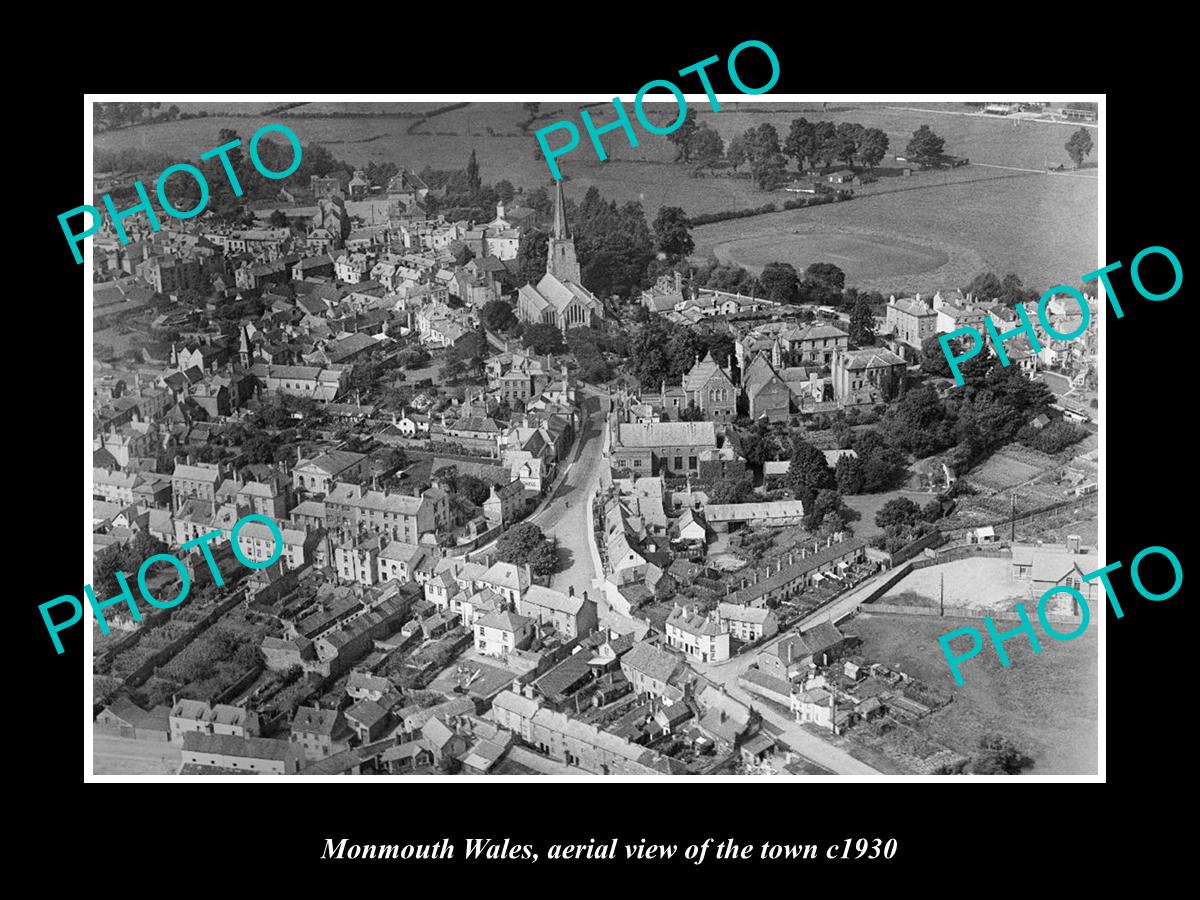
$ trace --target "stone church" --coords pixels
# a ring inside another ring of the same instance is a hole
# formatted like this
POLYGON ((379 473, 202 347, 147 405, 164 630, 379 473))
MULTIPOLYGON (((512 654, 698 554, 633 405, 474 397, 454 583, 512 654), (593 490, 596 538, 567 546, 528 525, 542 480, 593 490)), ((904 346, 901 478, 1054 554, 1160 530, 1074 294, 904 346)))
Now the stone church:
POLYGON ((554 325, 564 331, 572 327, 591 325, 594 318, 603 318, 603 306, 600 300, 580 284, 580 268, 576 256, 574 240, 567 225, 562 185, 560 181, 556 185, 553 229, 548 244, 547 271, 536 286, 527 283, 518 290, 517 316, 524 322, 554 325))

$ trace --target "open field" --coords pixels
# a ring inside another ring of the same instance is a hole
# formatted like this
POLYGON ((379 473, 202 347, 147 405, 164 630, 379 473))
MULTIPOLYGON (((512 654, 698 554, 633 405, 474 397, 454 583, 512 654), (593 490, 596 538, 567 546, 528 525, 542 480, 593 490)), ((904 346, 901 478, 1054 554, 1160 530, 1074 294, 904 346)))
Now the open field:
POLYGON ((919 722, 916 728, 933 739, 969 756, 977 752, 979 738, 987 732, 998 732, 1015 740, 1036 762, 1029 775, 1092 774, 1097 773, 1097 644, 1095 624, 1079 638, 1066 642, 1043 641, 1043 652, 1035 656, 1026 640, 1010 640, 1006 646, 1011 659, 1010 669, 1003 668, 990 647, 963 665, 964 686, 956 687, 937 640, 938 636, 961 626, 981 627, 979 619, 878 615, 858 616, 845 627, 864 639, 863 653, 870 659, 898 665, 903 671, 955 697, 947 707, 919 722))
POLYGON ((761 234, 726 242, 720 246, 719 258, 736 260, 740 265, 757 272, 773 261, 788 261, 800 271, 815 262, 830 262, 842 268, 849 280, 858 283, 886 278, 892 280, 933 271, 947 264, 950 260, 948 253, 933 246, 924 246, 880 233, 846 231, 809 225, 790 230, 787 234, 761 234))
MULTIPOLYGON (((835 113, 812 112, 806 118, 856 122, 888 132, 891 153, 902 152, 912 131, 925 121, 946 139, 946 152, 971 158, 973 165, 951 171, 919 172, 908 178, 889 177, 860 189, 854 201, 702 226, 694 231, 697 256, 710 253, 753 269, 778 259, 802 267, 819 259, 833 261, 846 271, 850 285, 889 293, 960 287, 983 268, 1016 273, 1034 287, 1071 282, 1103 261, 1095 258, 1098 184, 1094 174, 1080 177, 1042 174, 1043 166, 1066 161, 1063 143, 1076 126, 1032 123, 1016 127, 1008 120, 896 110, 875 104, 835 113), (991 166, 1039 170, 1032 173, 991 166)), ((463 165, 474 148, 485 180, 507 179, 521 190, 550 184, 550 175, 531 134, 519 135, 518 123, 529 116, 519 103, 473 103, 420 122, 411 116, 377 114, 389 104, 313 103, 264 118, 260 112, 279 103, 247 103, 244 116, 217 115, 180 122, 135 127, 95 135, 97 149, 142 148, 189 160, 215 145, 220 128, 234 128, 245 140, 264 123, 288 122, 303 142, 325 143, 336 157, 356 165, 389 160, 415 170, 463 165), (363 117, 312 116, 313 111, 336 113, 365 108, 363 117)), ((619 131, 603 136, 610 160, 601 163, 587 139, 559 161, 571 196, 578 199, 594 184, 608 200, 642 202, 651 219, 663 205, 679 206, 691 215, 782 202, 793 194, 757 191, 748 179, 691 178, 689 166, 672 165, 676 148, 664 137, 638 132, 639 147, 630 148, 619 131)), ((699 119, 728 138, 760 122, 772 121, 784 136, 800 105, 729 103, 719 112, 699 111, 699 119)), ((533 127, 542 127, 564 117, 579 123, 578 104, 546 104, 533 127)), ((610 104, 590 106, 597 127, 615 118, 610 104)), ((673 118, 674 103, 659 108, 647 105, 654 120, 673 118)), ((408 113, 447 105, 406 103, 391 108, 408 113)), ((228 113, 231 104, 190 104, 228 113)))
POLYGON ((786 136, 792 120, 802 115, 810 121, 850 122, 883 129, 889 140, 889 154, 902 153, 917 126, 926 124, 945 140, 945 153, 968 158, 974 163, 1043 169, 1047 165, 1071 165, 1063 144, 1080 127, 1078 123, 1026 123, 1016 126, 1013 119, 937 114, 941 110, 954 111, 963 109, 961 104, 920 103, 915 106, 928 108, 930 112, 915 111, 910 104, 899 102, 860 104, 842 111, 797 113, 781 104, 762 105, 742 102, 722 105, 721 113, 699 113, 700 120, 717 130, 725 140, 763 122, 774 124, 781 136, 786 136))
MULTIPOLYGON (((904 189, 860 195, 852 201, 704 225, 693 230, 697 256, 714 252, 719 260, 754 267, 764 260, 806 265, 809 259, 802 246, 815 234, 864 233, 889 245, 888 251, 906 264, 890 274, 881 271, 871 256, 853 255, 836 263, 847 273, 847 285, 893 293, 953 289, 965 285, 977 272, 989 268, 1003 274, 1015 272, 1030 286, 1040 287, 1060 283, 1073 284, 1099 263, 1096 251, 1097 186, 1094 181, 1025 174, 934 182, 924 177, 941 173, 920 173, 907 180, 904 189), (924 247, 927 260, 942 256, 947 261, 935 267, 913 266, 910 245, 924 247)), ((970 165, 957 171, 965 176, 979 170, 970 165)))
POLYGON ((993 491, 1002 491, 1035 478, 1048 467, 1054 464, 1050 457, 1046 457, 1043 465, 1039 466, 1016 458, 1001 450, 989 457, 983 465, 971 471, 968 476, 972 484, 993 491))
POLYGON ((927 601, 924 605, 936 606, 944 579, 944 594, 946 608, 998 609, 1011 611, 1014 602, 1025 598, 1028 592, 1028 583, 1020 584, 1012 576, 1012 559, 980 557, 952 561, 946 564, 914 570, 885 594, 880 602, 904 605, 903 594, 915 594, 927 601))
POLYGON ((902 497, 910 499, 922 507, 937 495, 935 494, 902 490, 881 493, 873 494, 851 495, 844 498, 847 506, 861 515, 861 519, 852 523, 855 536, 868 539, 884 531, 875 524, 875 516, 889 500, 902 497))

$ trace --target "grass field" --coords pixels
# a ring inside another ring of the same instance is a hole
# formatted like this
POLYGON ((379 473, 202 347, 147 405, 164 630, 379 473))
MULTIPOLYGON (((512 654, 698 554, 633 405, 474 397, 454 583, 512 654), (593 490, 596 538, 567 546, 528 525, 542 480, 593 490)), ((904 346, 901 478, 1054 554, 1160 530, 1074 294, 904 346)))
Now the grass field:
POLYGON ((864 639, 863 651, 868 658, 898 665, 903 671, 954 696, 952 704, 921 721, 917 728, 933 739, 969 756, 977 752, 979 737, 991 731, 1013 738, 1036 763, 1028 772, 1036 775, 1091 774, 1097 773, 1097 643, 1095 625, 1074 641, 1060 642, 1043 641, 1042 654, 1034 655, 1026 640, 1010 640, 1006 646, 1011 659, 1011 668, 1003 669, 990 647, 963 665, 964 686, 956 687, 936 638, 960 626, 981 626, 981 620, 887 615, 859 616, 845 627, 864 639))
POLYGON ((868 538, 884 531, 875 524, 875 516, 889 500, 902 497, 910 499, 922 507, 935 495, 929 493, 898 490, 883 493, 846 496, 844 499, 849 507, 861 515, 861 519, 852 523, 855 537, 868 538))
MULTIPOLYGON (((715 254, 720 260, 749 266, 777 260, 803 266, 807 258, 802 249, 807 235, 861 230, 890 246, 887 253, 899 256, 906 265, 889 274, 874 267, 871 255, 855 256, 836 262, 847 274, 847 284, 892 293, 951 289, 963 286, 979 271, 990 268, 1002 274, 1015 271, 1030 286, 1073 284, 1096 264, 1097 186, 1094 181, 1012 173, 975 179, 924 181, 922 172, 904 189, 861 196, 851 201, 702 226, 693 230, 697 255, 715 254), (912 244, 929 248, 947 260, 939 266, 912 266, 912 244), (743 241, 749 236, 762 238, 747 245, 743 241)), ((965 177, 975 167, 959 170, 965 177)))
MULTIPOLYGON (((1096 256, 1097 178, 1041 175, 1043 164, 1065 162, 1062 145, 1075 126, 1029 123, 1014 128, 1011 121, 889 109, 878 103, 832 114, 810 111, 806 118, 856 122, 888 132, 892 153, 901 152, 913 130, 925 122, 946 139, 946 152, 971 158, 973 165, 952 171, 916 173, 912 178, 883 178, 850 202, 714 224, 695 229, 696 250, 754 268, 779 259, 803 266, 818 260, 834 261, 847 272, 849 285, 893 292, 961 287, 983 267, 1015 272, 1034 287, 1073 282, 1100 262, 1096 256), (986 166, 1033 168, 1036 174, 986 166)), ((94 137, 97 149, 142 148, 189 160, 215 145, 220 128, 233 128, 246 140, 260 125, 283 121, 304 141, 326 144, 336 157, 356 165, 389 160, 409 168, 463 166, 474 148, 485 181, 507 180, 524 189, 548 185, 551 176, 531 134, 519 135, 518 123, 529 116, 519 103, 475 103, 426 119, 411 133, 415 118, 377 113, 388 108, 409 113, 447 104, 312 103, 264 118, 260 112, 281 102, 245 104, 244 115, 225 115, 105 132, 94 137), (355 109, 376 113, 356 118, 311 116, 315 112, 341 113, 355 109)), ((759 191, 746 179, 689 177, 690 167, 672 164, 676 148, 664 137, 637 130, 639 146, 631 149, 620 131, 602 136, 610 159, 601 163, 582 129, 581 145, 559 160, 570 196, 578 198, 594 184, 608 200, 640 200, 651 219, 663 205, 680 206, 690 215, 780 202, 794 195, 759 191)), ((698 117, 728 138, 748 127, 771 120, 784 136, 801 105, 732 103, 698 117)), ((566 117, 579 123, 578 104, 545 104, 534 129, 566 117)), ((589 108, 598 127, 614 119, 611 103, 589 108)), ((646 105, 655 120, 673 118, 673 106, 646 105)), ((194 103, 188 109, 228 113, 234 105, 194 103)))

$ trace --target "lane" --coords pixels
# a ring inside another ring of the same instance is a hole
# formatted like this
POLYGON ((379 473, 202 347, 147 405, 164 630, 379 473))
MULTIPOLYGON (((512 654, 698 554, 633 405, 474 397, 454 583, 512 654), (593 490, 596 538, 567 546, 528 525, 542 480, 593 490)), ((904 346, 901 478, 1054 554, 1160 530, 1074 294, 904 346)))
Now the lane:
POLYGON ((97 775, 153 775, 174 774, 180 769, 181 755, 179 744, 121 737, 94 730, 93 737, 93 773, 97 775))

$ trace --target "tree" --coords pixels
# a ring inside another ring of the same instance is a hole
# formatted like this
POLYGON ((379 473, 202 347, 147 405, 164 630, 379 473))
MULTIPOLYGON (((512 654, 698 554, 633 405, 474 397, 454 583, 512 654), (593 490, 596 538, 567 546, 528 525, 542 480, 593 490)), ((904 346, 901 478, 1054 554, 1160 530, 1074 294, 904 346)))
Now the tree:
POLYGON ((539 323, 532 323, 525 326, 522 336, 523 345, 538 355, 566 353, 567 347, 563 340, 561 331, 554 325, 539 323))
POLYGON ((861 124, 843 122, 838 124, 835 131, 836 137, 835 145, 836 149, 836 158, 840 159, 848 165, 852 165, 858 152, 858 148, 865 130, 861 124))
POLYGON ((805 271, 805 279, 820 285, 832 291, 839 293, 844 289, 845 281, 845 274, 839 267, 830 263, 819 262, 809 265, 805 271))
POLYGON ((802 303, 836 306, 841 304, 845 277, 844 272, 836 265, 821 262, 812 264, 806 269, 798 290, 798 300, 802 303))
POLYGON ((748 129, 744 134, 745 145, 748 158, 752 161, 762 160, 775 156, 782 156, 778 132, 772 124, 764 123, 758 126, 748 129))
POLYGON ((657 248, 670 259, 677 259, 691 254, 694 249, 694 242, 690 234, 688 217, 682 208, 673 206, 661 208, 652 225, 657 248))
POLYGON ((782 148, 786 154, 794 158, 799 168, 803 170, 807 161, 815 160, 817 146, 815 136, 815 125, 802 117, 792 121, 788 135, 782 148))
POLYGON ((922 165, 932 164, 943 153, 945 141, 931 130, 927 124, 922 124, 914 133, 906 148, 906 155, 922 165))
POLYGON ((824 523, 826 518, 831 515, 835 517, 837 526, 834 530, 840 530, 845 524, 847 516, 847 508, 841 495, 836 489, 822 488, 816 492, 815 497, 806 510, 803 520, 804 527, 810 531, 816 531, 824 523))
POLYGON ((691 160, 701 166, 711 167, 721 160, 725 152, 725 145, 719 133, 710 127, 702 126, 694 135, 688 145, 691 160))
POLYGON ((797 436, 794 441, 789 470, 786 479, 787 486, 796 493, 814 492, 824 488, 832 488, 835 483, 834 474, 827 464, 824 454, 811 444, 797 436))
POLYGON ((1034 761, 1019 749, 1011 739, 995 733, 982 735, 979 743, 981 752, 975 756, 971 768, 973 774, 1000 774, 1015 775, 1033 765, 1034 761))
POLYGON ((479 166, 477 160, 475 149, 472 149, 466 170, 467 189, 473 198, 479 194, 482 184, 479 166))
POLYGON ((273 228, 286 228, 288 225, 288 218, 281 210, 274 210, 269 218, 269 225, 273 228))
POLYGON ((796 302, 799 277, 795 269, 790 263, 773 262, 765 266, 759 278, 760 287, 767 299, 777 302, 786 303, 796 302))
POLYGON ((918 458, 925 458, 949 447, 954 443, 952 424, 948 419, 947 411, 936 391, 928 384, 907 391, 896 401, 889 406, 881 425, 881 433, 889 445, 912 454, 918 458))
POLYGON ((536 230, 521 238, 518 255, 518 274, 520 282, 524 284, 537 284, 545 274, 547 264, 548 242, 548 235, 544 232, 536 230))
POLYGON ((867 166, 873 169, 882 161, 888 149, 889 143, 887 135, 881 128, 868 128, 864 133, 858 150, 860 160, 867 166))
POLYGON ((545 188, 539 187, 526 193, 523 197, 523 205, 531 209, 540 214, 548 213, 552 209, 552 204, 545 188))
POLYGON ((864 297, 860 297, 855 303, 851 310, 850 321, 850 340, 861 347, 872 345, 875 339, 875 322, 871 307, 864 297))
POLYGON ((746 498, 752 494, 753 488, 753 477, 748 473, 738 478, 725 477, 714 482, 706 491, 710 503, 725 504, 745 502, 746 498))
POLYGON ((836 157, 839 149, 836 127, 832 122, 820 121, 815 124, 812 137, 813 147, 813 157, 809 158, 820 162, 824 167, 828 167, 836 157))
POLYGON ((683 121, 678 128, 668 136, 668 140, 677 147, 676 161, 688 162, 691 157, 692 148, 690 143, 699 130, 695 110, 688 109, 683 121))
POLYGON ((510 181, 503 179, 495 184, 494 188, 497 198, 501 203, 508 204, 513 200, 514 194, 514 187, 510 181))
POLYGON ((475 257, 474 253, 466 243, 458 240, 451 242, 448 248, 455 261, 456 266, 463 266, 469 261, 475 257))
POLYGON ((480 312, 480 320, 486 329, 494 333, 506 332, 515 327, 518 321, 510 304, 503 300, 498 299, 487 302, 480 312))
POLYGON ((491 494, 490 486, 474 475, 466 474, 459 474, 455 484, 455 492, 458 496, 467 500, 476 506, 482 506, 491 494))
POLYGON ((1077 169, 1081 167, 1084 158, 1092 153, 1093 143, 1089 129, 1082 127, 1071 135, 1065 145, 1066 151, 1077 169))
POLYGON ((785 159, 781 153, 776 152, 756 159, 752 163, 752 179, 757 187, 761 190, 769 191, 774 190, 786 181, 787 176, 785 159))
POLYGON ((865 465, 861 458, 847 454, 839 458, 835 468, 835 479, 838 491, 844 495, 852 495, 862 493, 865 485, 865 465))
POLYGON ((733 167, 735 171, 747 160, 748 156, 746 142, 744 136, 738 135, 731 139, 726 149, 725 154, 726 159, 733 167))
POLYGON ((556 551, 553 543, 546 539, 540 528, 531 523, 519 523, 507 529, 499 538, 496 545, 497 556, 501 561, 519 565, 529 564, 534 573, 541 576, 552 575, 557 566, 556 551))
MULTIPOLYGON (((934 334, 925 339, 922 343, 920 354, 920 368, 922 372, 937 377, 947 378, 952 377, 948 361, 940 343, 940 335, 934 334)), ((949 342, 953 353, 957 356, 962 354, 964 345, 964 339, 953 339, 949 342)))
POLYGON ((921 509, 913 500, 903 497, 899 497, 888 500, 877 513, 875 519, 876 525, 881 528, 888 528, 894 526, 900 526, 904 528, 912 528, 921 517, 921 509))

